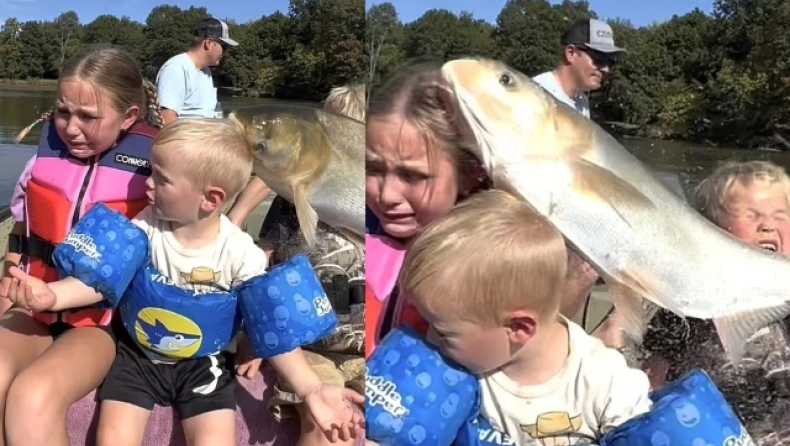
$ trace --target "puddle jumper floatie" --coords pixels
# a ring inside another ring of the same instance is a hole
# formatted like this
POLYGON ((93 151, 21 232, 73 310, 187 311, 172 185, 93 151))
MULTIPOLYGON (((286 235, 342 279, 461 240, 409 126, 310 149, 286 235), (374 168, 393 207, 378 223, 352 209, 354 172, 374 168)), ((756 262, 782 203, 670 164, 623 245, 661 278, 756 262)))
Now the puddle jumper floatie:
MULTIPOLYGON (((634 418, 603 436, 597 444, 606 446, 756 446, 744 427, 710 377, 703 371, 692 371, 680 379, 652 393, 650 397, 654 404, 650 412, 634 418)), ((459 433, 455 446, 503 446, 516 444, 507 435, 496 430, 481 417, 467 424, 459 433)))
POLYGON ((101 204, 96 204, 75 226, 53 255, 61 277, 73 276, 105 295, 104 305, 111 308, 117 307, 125 329, 150 357, 155 359, 176 360, 203 357, 222 351, 236 336, 243 320, 256 357, 266 358, 291 351, 297 347, 313 343, 331 333, 337 327, 337 319, 319 281, 305 256, 297 256, 262 275, 245 281, 228 292, 218 291, 208 292, 182 289, 153 267, 150 260, 150 251, 146 233, 120 213, 113 211, 101 204))
POLYGON ((678 445, 701 446, 756 446, 756 445, 731 407, 708 374, 700 369, 689 373, 678 380, 663 387, 651 395, 653 406, 650 412, 634 418, 606 434, 600 441, 600 446, 667 446, 678 445))
POLYGON ((382 446, 451 446, 455 440, 458 432, 476 412, 479 405, 479 386, 476 378, 467 371, 443 357, 437 349, 429 344, 411 328, 401 327, 392 330, 379 344, 367 360, 366 381, 366 438, 376 442, 382 446))

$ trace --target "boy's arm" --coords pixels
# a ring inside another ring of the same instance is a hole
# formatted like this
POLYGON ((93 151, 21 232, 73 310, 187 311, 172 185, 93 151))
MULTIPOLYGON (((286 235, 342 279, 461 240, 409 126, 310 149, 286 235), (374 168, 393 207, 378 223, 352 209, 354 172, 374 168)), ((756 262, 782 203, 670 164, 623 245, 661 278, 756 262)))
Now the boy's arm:
POLYGON ((624 357, 615 350, 607 348, 605 351, 595 352, 598 357, 590 366, 596 370, 589 369, 585 372, 592 377, 597 375, 598 379, 587 379, 590 384, 597 382, 595 387, 589 388, 595 395, 600 430, 602 435, 635 417, 650 411, 652 403, 649 398, 650 384, 647 376, 643 371, 628 367, 624 357))
POLYGON ((268 359, 269 363, 273 366, 278 373, 280 377, 288 382, 296 395, 303 398, 322 384, 321 380, 309 364, 301 348, 297 348, 290 352, 275 356, 268 359))
MULTIPOLYGON (((299 397, 304 397, 321 384, 320 379, 309 364, 301 348, 296 349, 267 359, 283 379, 288 382, 299 397)), ((268 265, 268 259, 265 252, 256 246, 251 239, 246 240, 249 236, 245 234, 243 245, 233 252, 237 254, 238 264, 234 276, 240 281, 248 280, 266 273, 266 269, 268 265)))
MULTIPOLYGON (((53 282, 48 283, 49 288, 55 297, 55 304, 47 311, 62 311, 67 309, 78 308, 92 305, 104 300, 104 296, 93 288, 73 277, 66 277, 66 278, 53 282)), ((142 229, 149 237, 152 226, 150 222, 153 217, 151 207, 147 207, 131 220, 134 224, 142 229)))

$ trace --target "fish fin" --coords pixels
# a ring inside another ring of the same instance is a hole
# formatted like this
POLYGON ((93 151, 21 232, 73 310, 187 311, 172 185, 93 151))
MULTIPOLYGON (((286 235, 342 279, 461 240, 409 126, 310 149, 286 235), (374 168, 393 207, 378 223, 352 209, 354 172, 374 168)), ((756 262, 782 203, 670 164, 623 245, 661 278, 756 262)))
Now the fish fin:
POLYGON ((629 340, 640 345, 648 327, 648 324, 659 308, 648 300, 643 298, 626 287, 619 285, 611 285, 609 288, 609 298, 614 305, 614 316, 618 327, 629 340))
POLYGON ((309 202, 306 189, 298 186, 294 188, 294 205, 296 209, 297 217, 302 233, 309 247, 314 247, 317 241, 316 232, 318 221, 318 215, 309 202))
POLYGON ((344 228, 338 229, 338 231, 346 238, 357 246, 364 250, 365 248, 365 243, 364 238, 358 235, 352 231, 344 228))
MULTIPOLYGON (((634 186, 623 179, 613 172, 582 159, 577 159, 572 162, 572 169, 575 173, 574 178, 574 187, 579 193, 592 198, 600 202, 609 204, 618 214, 623 215, 616 210, 623 205, 637 206, 644 208, 654 208, 656 204, 634 186)), ((629 220, 622 218, 625 222, 629 220)))
POLYGON ((782 319, 790 315, 790 303, 781 306, 741 312, 731 315, 713 319, 719 337, 729 359, 734 364, 740 362, 743 357, 744 349, 747 342, 756 332, 774 322, 782 319))

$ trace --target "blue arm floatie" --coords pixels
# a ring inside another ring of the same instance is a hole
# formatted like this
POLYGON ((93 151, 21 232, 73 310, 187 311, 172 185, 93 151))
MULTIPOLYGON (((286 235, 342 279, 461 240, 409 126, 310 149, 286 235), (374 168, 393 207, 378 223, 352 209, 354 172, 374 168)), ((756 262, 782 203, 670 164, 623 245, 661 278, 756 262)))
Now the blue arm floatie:
POLYGON ((120 213, 110 209, 102 203, 97 203, 82 217, 67 235, 65 239, 53 252, 53 260, 61 278, 74 277, 103 294, 110 307, 116 307, 135 274, 149 258, 149 244, 145 232, 120 213))
POLYGON ((600 446, 652 446, 695 445, 756 446, 726 400, 707 373, 698 370, 689 373, 676 382, 667 385, 651 395, 654 404, 652 410, 623 424, 603 437, 600 446))
POLYGON ((274 267, 265 274, 246 281, 233 290, 238 298, 244 326, 248 334, 255 357, 266 358, 289 352, 298 347, 311 344, 333 333, 337 326, 337 318, 321 284, 306 256, 298 255, 274 267))
POLYGON ((384 338, 368 359, 366 379, 366 438, 377 442, 383 446, 406 446, 410 445, 443 446, 452 445, 459 431, 477 411, 479 388, 477 379, 459 366, 451 363, 411 329, 395 329, 384 338))

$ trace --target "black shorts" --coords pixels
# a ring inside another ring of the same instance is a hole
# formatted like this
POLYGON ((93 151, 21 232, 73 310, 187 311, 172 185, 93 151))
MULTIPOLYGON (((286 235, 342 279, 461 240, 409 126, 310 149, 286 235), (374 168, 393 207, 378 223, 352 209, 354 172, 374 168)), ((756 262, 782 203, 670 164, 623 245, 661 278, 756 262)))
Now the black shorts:
POLYGON ((126 333, 118 333, 117 355, 99 393, 99 399, 124 402, 152 411, 155 405, 166 406, 174 406, 179 412, 183 420, 202 414, 223 409, 236 410, 235 390, 234 359, 232 354, 225 352, 212 356, 189 360, 184 360, 174 364, 153 363, 126 333))

